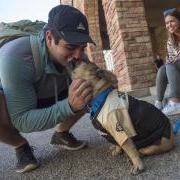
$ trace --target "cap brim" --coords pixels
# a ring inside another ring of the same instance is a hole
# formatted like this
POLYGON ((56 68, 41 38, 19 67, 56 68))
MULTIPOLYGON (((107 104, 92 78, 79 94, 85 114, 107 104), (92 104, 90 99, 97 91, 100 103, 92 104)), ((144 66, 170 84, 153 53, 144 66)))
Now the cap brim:
POLYGON ((63 32, 63 36, 64 40, 71 44, 78 44, 87 43, 91 43, 95 45, 96 45, 95 43, 89 35, 83 33, 75 32, 63 32))

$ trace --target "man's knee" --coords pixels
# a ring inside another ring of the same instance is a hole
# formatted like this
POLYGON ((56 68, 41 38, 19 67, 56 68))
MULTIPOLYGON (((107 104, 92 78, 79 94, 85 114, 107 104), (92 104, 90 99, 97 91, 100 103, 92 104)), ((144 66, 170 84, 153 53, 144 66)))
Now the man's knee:
POLYGON ((12 145, 16 145, 16 139, 19 142, 24 139, 19 133, 18 130, 15 129, 12 125, 10 121, 7 109, 4 95, 1 92, 0 95, 0 141, 5 143, 8 144, 12 145))

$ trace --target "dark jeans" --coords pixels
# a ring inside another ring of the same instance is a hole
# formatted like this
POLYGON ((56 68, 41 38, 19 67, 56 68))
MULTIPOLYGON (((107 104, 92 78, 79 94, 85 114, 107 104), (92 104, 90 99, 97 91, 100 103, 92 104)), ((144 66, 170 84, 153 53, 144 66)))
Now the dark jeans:
MULTIPOLYGON (((39 99, 37 105, 38 110, 39 108, 43 108, 48 107, 54 104, 55 104, 55 97, 52 97, 44 99, 39 99)), ((58 100, 62 100, 68 97, 68 90, 65 90, 61 92, 58 96, 58 100)))

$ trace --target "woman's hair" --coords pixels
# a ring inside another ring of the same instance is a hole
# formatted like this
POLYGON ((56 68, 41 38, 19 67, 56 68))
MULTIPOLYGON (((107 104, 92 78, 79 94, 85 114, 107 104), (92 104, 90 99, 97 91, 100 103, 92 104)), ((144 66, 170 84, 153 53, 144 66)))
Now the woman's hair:
MULTIPOLYGON (((174 18, 178 19, 179 22, 180 20, 180 11, 176 8, 171 8, 173 9, 168 9, 163 12, 164 16, 165 19, 168 15, 171 16, 176 17, 174 18)), ((178 45, 177 39, 175 35, 168 32, 169 39, 174 47, 177 47, 178 45)), ((179 27, 180 29, 180 26, 179 27)))

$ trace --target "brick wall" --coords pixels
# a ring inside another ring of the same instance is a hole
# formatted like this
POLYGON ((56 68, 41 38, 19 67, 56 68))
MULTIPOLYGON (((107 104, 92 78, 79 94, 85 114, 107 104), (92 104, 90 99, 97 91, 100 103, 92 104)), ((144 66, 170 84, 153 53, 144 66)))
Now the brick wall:
POLYGON ((110 45, 114 61, 114 65, 115 73, 118 77, 119 87, 120 90, 131 90, 145 88, 152 86, 154 83, 155 75, 155 71, 154 67, 152 63, 153 59, 152 54, 153 56, 151 42, 145 17, 144 6, 143 0, 111 0, 113 1, 105 0, 102 1, 106 17, 107 28, 109 36, 110 41, 110 45))
POLYGON ((73 0, 60 0, 60 4, 73 5, 73 0))
POLYGON ((105 65, 103 53, 102 42, 100 34, 99 20, 98 7, 98 3, 97 1, 87 0, 75 0, 74 2, 74 6, 82 11, 86 16, 88 20, 90 34, 93 40, 95 41, 96 45, 97 46, 91 45, 93 44, 88 44, 87 48, 87 52, 89 57, 91 61, 96 63, 99 67, 104 68, 105 68, 105 65))
MULTIPOLYGON (((75 1, 71 1, 73 6, 77 8, 86 15, 87 19, 88 19, 89 27, 90 34, 93 40, 95 41, 96 45, 97 46, 91 45, 93 44, 88 44, 87 49, 87 53, 90 60, 91 61, 96 63, 99 67, 104 68, 105 68, 105 65, 103 53, 102 42, 100 34, 99 20, 98 7, 98 2, 95 0, 96 1, 88 0, 73 0, 75 1)), ((67 0, 63 0, 64 2, 62 3, 66 4, 70 4, 71 3, 67 0)))
MULTIPOLYGON (((155 77, 155 69, 153 63, 152 63, 154 59, 153 56, 151 39, 147 23, 145 16, 144 4, 144 0, 102 0, 102 4, 105 16, 110 43, 110 47, 112 52, 114 72, 118 76, 119 88, 121 90, 133 90, 138 89, 147 88, 154 85, 155 77)), ((70 2, 72 2, 73 6, 81 10, 87 17, 89 23, 90 33, 97 45, 95 48, 93 45, 88 45, 87 50, 88 55, 90 59, 101 67, 105 67, 104 59, 102 51, 102 40, 101 40, 99 23, 98 5, 97 0, 74 0, 70 2)))

